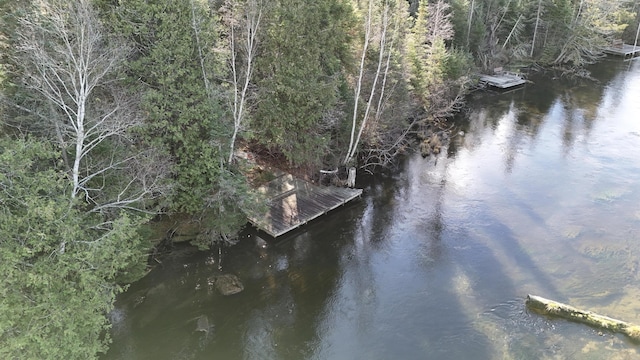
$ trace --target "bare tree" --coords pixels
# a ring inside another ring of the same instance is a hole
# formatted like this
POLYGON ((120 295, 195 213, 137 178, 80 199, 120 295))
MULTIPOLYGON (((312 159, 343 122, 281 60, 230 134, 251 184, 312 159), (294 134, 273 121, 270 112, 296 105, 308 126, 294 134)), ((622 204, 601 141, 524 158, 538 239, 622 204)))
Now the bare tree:
POLYGON ((445 87, 439 87, 433 93, 433 100, 430 104, 427 116, 415 116, 406 124, 375 133, 376 140, 372 144, 379 144, 379 146, 368 146, 363 149, 364 164, 361 168, 372 174, 375 167, 385 167, 392 163, 397 156, 404 153, 414 145, 416 136, 423 136, 421 128, 428 124, 435 129, 434 133, 438 135, 446 131, 450 130, 451 126, 445 123, 443 120, 449 118, 459 111, 464 102, 464 98, 466 93, 463 84, 452 84, 457 86, 445 87))
POLYGON ((454 28, 451 19, 452 15, 450 9, 451 6, 446 2, 440 0, 429 6, 428 23, 427 21, 428 32, 427 43, 433 43, 437 39, 451 40, 454 35, 454 28))
MULTIPOLYGON (((40 116, 48 121, 64 154, 68 153, 69 176, 72 184, 70 195, 72 199, 81 197, 94 206, 94 211, 104 211, 110 208, 128 208, 143 210, 135 204, 159 190, 159 161, 152 167, 140 165, 151 155, 127 150, 134 147, 131 141, 131 130, 141 124, 137 109, 137 99, 127 95, 117 87, 115 75, 128 53, 128 48, 116 40, 108 38, 88 0, 34 0, 34 12, 20 20, 18 55, 17 63, 21 66, 27 88, 38 94, 49 106, 48 116, 40 116), (110 192, 113 198, 105 199, 107 181, 117 181, 122 188, 110 192), (124 181, 122 173, 136 171, 124 181), (134 163, 139 164, 134 168, 130 167, 134 163)), ((42 114, 39 109, 24 109, 35 114, 42 114)))
MULTIPOLYGON (((232 79, 233 93, 233 98, 232 111, 234 124, 230 144, 230 151, 228 163, 233 162, 235 144, 238 134, 244 127, 245 115, 249 93, 249 89, 256 53, 258 41, 257 35, 262 15, 262 4, 260 0, 248 0, 245 6, 240 27, 242 41, 237 47, 235 34, 236 24, 232 19, 230 26, 229 44, 231 56, 230 63, 232 79)), ((231 9, 233 18, 238 5, 236 0, 232 0, 231 9)))
POLYGON ((343 164, 348 164, 352 161, 354 157, 364 131, 370 118, 375 96, 380 97, 375 110, 379 115, 382 109, 384 92, 392 51, 393 43, 391 35, 390 13, 391 1, 385 0, 382 5, 377 34, 378 40, 378 58, 375 72, 363 115, 361 120, 359 120, 359 105, 362 89, 364 76, 366 69, 365 59, 370 43, 374 37, 373 29, 375 18, 373 0, 369 0, 367 13, 364 18, 364 23, 365 31, 358 77, 356 85, 352 123, 349 146, 343 164), (378 90, 378 82, 382 76, 382 85, 378 90))
POLYGON ((518 30, 518 26, 520 23, 520 21, 524 15, 520 14, 516 21, 505 40, 502 46, 502 50, 504 50, 507 44, 511 38, 514 33, 518 30))
POLYGON ((365 64, 366 54, 372 34, 372 24, 373 0, 368 0, 368 11, 365 17, 365 26, 364 41, 362 50, 358 77, 355 89, 354 104, 352 123, 352 127, 350 135, 350 142, 347 150, 347 154, 344 160, 345 165, 352 159, 350 155, 354 147, 354 143, 357 124, 359 100, 363 82, 363 78, 365 70, 365 64))

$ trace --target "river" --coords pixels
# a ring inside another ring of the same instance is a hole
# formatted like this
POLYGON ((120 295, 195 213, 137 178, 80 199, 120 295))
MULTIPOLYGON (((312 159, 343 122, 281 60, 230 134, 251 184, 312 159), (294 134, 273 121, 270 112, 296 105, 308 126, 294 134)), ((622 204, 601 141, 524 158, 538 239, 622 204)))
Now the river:
POLYGON ((238 275, 246 290, 225 298, 212 287, 212 279, 218 272, 218 252, 207 253, 180 248, 118 298, 111 316, 113 344, 103 359, 481 359, 640 359, 640 346, 620 335, 559 319, 548 318, 526 310, 526 294, 535 294, 640 325, 640 292, 638 268, 640 245, 640 61, 605 60, 591 69, 598 82, 532 75, 533 84, 509 93, 476 92, 469 101, 469 109, 457 122, 462 133, 454 137, 445 153, 424 159, 418 154, 408 157, 394 176, 365 181, 362 199, 317 220, 278 241, 264 238, 253 229, 246 229, 239 244, 223 251, 223 272, 238 275), (205 317, 209 331, 196 331, 197 322, 205 317))

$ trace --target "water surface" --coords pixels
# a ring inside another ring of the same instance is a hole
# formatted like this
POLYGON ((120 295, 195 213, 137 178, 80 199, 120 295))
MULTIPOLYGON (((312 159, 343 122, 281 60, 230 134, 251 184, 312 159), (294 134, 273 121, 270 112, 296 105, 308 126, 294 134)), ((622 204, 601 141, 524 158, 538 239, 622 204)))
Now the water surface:
POLYGON ((394 177, 367 181, 362 199, 308 225, 282 240, 272 241, 249 228, 238 245, 224 250, 222 272, 237 274, 246 290, 229 298, 218 294, 212 285, 219 263, 217 251, 209 253, 180 249, 119 298, 112 316, 114 344, 104 359, 629 359, 640 357, 639 346, 620 335, 528 312, 523 303, 527 294, 534 294, 640 324, 640 289, 638 278, 640 207, 640 62, 605 61, 592 69, 597 82, 535 76, 524 88, 508 93, 477 93, 469 102, 470 109, 458 122, 463 135, 454 136, 448 150, 435 158, 409 157, 394 177), (209 320, 209 332, 196 332, 197 320, 204 315, 209 320))

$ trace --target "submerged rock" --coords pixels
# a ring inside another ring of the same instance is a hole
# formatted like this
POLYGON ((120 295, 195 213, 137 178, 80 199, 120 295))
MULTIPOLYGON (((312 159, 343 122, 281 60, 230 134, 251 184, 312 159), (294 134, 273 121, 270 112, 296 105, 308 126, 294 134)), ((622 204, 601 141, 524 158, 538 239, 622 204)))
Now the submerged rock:
POLYGON ((208 333, 210 329, 209 320, 207 316, 205 315, 201 315, 201 316, 197 318, 196 329, 195 331, 200 332, 208 333))
POLYGON ((244 286, 240 281, 238 277, 232 274, 224 274, 216 276, 214 280, 214 284, 216 288, 221 294, 226 296, 235 294, 240 292, 244 290, 244 286))

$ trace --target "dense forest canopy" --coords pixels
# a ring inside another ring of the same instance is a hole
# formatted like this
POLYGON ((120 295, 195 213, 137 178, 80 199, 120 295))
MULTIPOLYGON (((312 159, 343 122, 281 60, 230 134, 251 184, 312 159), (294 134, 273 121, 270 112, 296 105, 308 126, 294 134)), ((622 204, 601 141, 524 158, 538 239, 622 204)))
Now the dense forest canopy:
POLYGON ((0 4, 1 28, 0 93, 0 270, 5 274, 0 289, 0 357, 5 358, 93 358, 109 344, 107 313, 112 307, 115 296, 129 282, 143 274, 150 245, 145 241, 144 224, 159 213, 182 212, 208 219, 202 244, 229 241, 245 222, 242 209, 255 202, 235 155, 239 147, 248 149, 309 177, 320 169, 353 166, 372 172, 388 165, 458 109, 475 72, 501 67, 543 66, 577 70, 601 57, 604 46, 619 38, 630 44, 637 40, 639 0, 275 0, 27 0, 19 2, 1 0, 0 4))

